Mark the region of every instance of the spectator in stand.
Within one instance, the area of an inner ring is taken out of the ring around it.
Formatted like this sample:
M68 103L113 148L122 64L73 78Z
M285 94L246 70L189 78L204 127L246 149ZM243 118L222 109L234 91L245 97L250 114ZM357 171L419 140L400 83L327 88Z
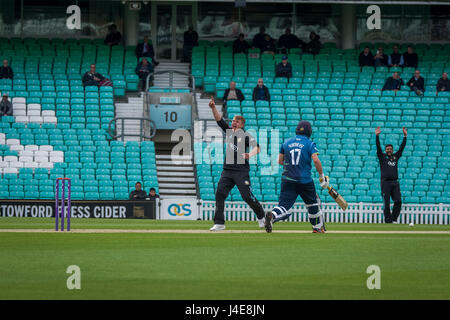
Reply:
M414 51L412 47L413 46L408 46L407 51L403 54L404 62L404 67L410 67L417 68L418 64L418 56Z
M8 62L9 61L5 59L3 60L3 64L0 68L0 79L10 79L12 80L14 75L13 72L12 68L9 66Z
M231 81L229 85L229 88L225 90L223 101L223 105L226 106L227 101L232 100L238 100L241 102L245 99L243 94L241 90L236 88L236 83L233 81Z
M146 80L148 75L152 72L153 72L153 68L152 64L150 64L146 58L143 58L141 62L139 62L135 70L135 73L139 76L140 80L140 85L141 91L144 91Z
M155 200L160 198L160 197L156 192L155 188L151 188L147 197L148 200Z
M263 45L264 40L266 33L265 34L265 29L264 27L260 27L260 32L254 36L252 43L253 48L257 48L261 49Z
M287 56L283 56L282 58L282 62L276 65L276 77L282 77L291 78L292 76L292 65L288 62L288 58Z
M450 92L450 81L448 78L447 72L443 72L442 76L443 77L439 79L436 88L437 88L437 92L444 92L442 91Z
M142 57L148 57L152 59L152 63L156 66L160 63L158 62L154 59L155 53L151 40L149 42L149 40L148 36L144 36L143 42L138 44L136 47L135 52L136 56L138 60Z
M398 45L394 45L393 49L393 53L388 57L388 66L391 67L403 67L404 63L404 60L403 55L399 53L399 50Z
M270 101L270 94L268 88L264 85L263 80L261 77L258 81L257 86L254 88L252 97L254 101L262 100L269 101Z
M194 30L192 26L191 25L185 33L184 33L183 54L183 58L184 62L190 62L191 60L192 51L193 47L198 46L198 41L199 37L197 32Z
M384 55L384 51L382 47L380 47L379 49L378 47L377 53L374 57L374 66L376 67L383 66L387 66L388 64L388 57L385 53Z
M363 51L363 52L360 53L359 58L359 63L360 67L369 66L373 66L374 64L374 59L369 47L365 47Z
M278 47L281 48L281 52L286 55L290 49L299 47L301 43L299 38L293 34L292 35L291 30L290 28L286 28L285 33L279 38L278 43Z
M135 190L130 193L129 199L132 200L145 200L147 197L146 191L142 190L142 184L139 182L138 181L135 185Z
M86 72L83 77L82 80L83 85L84 87L89 86L99 86L101 81L105 79L102 75L96 72L96 66L95 64L91 64L90 69L90 71Z
M424 78L420 76L420 71L418 70L416 70L413 77L409 80L407 84L411 89L413 91L418 95L422 95L425 90L424 82Z
M319 39L321 37L314 32L311 32L309 36L310 40L310 42L303 45L302 49L303 53L307 53L315 55L319 53L322 46L322 45Z
M105 44L110 46L119 45L121 41L122 37L121 33L117 30L117 26L114 24L113 24L108 28L109 32L104 41Z
M242 32L239 36L239 38L234 41L233 44L233 54L239 53L243 53L247 54L250 47L250 46L246 40L245 41L245 37L243 33Z
M271 54L274 55L276 50L275 41L275 40L271 38L268 34L266 34L263 41L261 45L262 45L260 49L261 49L261 53Z
M8 100L8 93L3 93L3 96L1 101L0 102L0 118L3 116L12 116L13 114L13 107L12 103Z
M392 90L396 91L400 90L402 85L404 85L404 83L400 76L398 72L394 72L392 76L388 78L387 79L382 89L382 91L387 90Z

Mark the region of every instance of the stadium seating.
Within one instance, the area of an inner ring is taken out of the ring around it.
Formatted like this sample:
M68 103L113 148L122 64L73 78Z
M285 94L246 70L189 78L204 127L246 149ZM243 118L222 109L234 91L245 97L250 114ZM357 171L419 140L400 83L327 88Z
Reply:
M0 78L0 92L8 92L13 104L13 116L0 117L0 199L54 199L55 178L66 176L72 179L72 198L80 200L115 199L127 199L136 182L141 181L146 191L151 187L158 189L156 174L155 151L153 142L129 142L111 141L107 131L109 123L114 117L114 96L123 96L126 90L136 90L138 79L134 72L136 61L133 47L116 46L111 49L98 40L89 40L33 39L25 43L20 39L13 38L0 40L0 59L8 59L14 71L14 80ZM113 81L113 87L82 86L81 77L94 61L97 65L97 71Z
M246 118L246 129L278 129L280 133L279 141L270 141L278 147L268 146L268 157L276 159L280 142L293 135L298 121L302 119L310 121L313 126L313 139L318 146L325 173L331 177L331 184L339 190L348 202L381 202L379 163L376 156L374 129L378 126L382 127L381 144L392 143L396 151L402 140L401 126L408 127L408 142L402 158L399 162L399 171L403 201L407 203L450 203L449 193L446 188L450 186L450 95L447 91L436 95L435 86L443 71L450 67L450 45L433 44L429 45L418 44L416 51L419 56L419 68L426 84L426 93L420 98L405 85L396 93L392 91L381 92L385 79L398 70L406 83L415 71L411 68L379 68L365 67L361 71L357 58L363 47L377 48L380 44L361 43L360 50L339 50L332 44L325 44L319 55L299 55L290 51L288 58L293 67L293 76L290 80L274 77L275 64L281 61L280 55L266 55L256 58L242 54L232 55L230 43L214 43L202 42L193 52L192 74L195 78L197 86L222 98L230 80L234 80L245 96L245 101L229 101L227 105L227 117L231 119L234 115L241 114ZM224 151L219 147L205 143L196 143L194 147L195 156L209 159L211 164L197 164L197 171L201 199L214 201L214 193L222 168L222 158L213 163L214 157ZM276 171L272 176L264 157L251 165L250 173L253 192L258 199L265 201L276 201L279 193L281 171ZM271 94L271 101L251 101L252 91L259 77L262 77ZM243 200L235 187L227 200ZM331 201L326 192L317 187L320 198L325 201ZM382 44L386 52L391 52L392 44ZM400 45L400 52L406 51L406 45Z
M111 48L103 44L103 40L75 39L55 39L51 40L46 38L32 39L28 41L18 38L0 38L0 58L8 60L14 72L14 80L3 80L0 84L0 91L8 91L10 96L25 97L33 98L38 103L45 99L56 99L62 97L70 97L70 93L82 91L81 77L89 68L91 63L96 63L97 71L113 82L115 96L124 96L125 89L136 91L139 78L134 72L137 62L133 47L115 46Z

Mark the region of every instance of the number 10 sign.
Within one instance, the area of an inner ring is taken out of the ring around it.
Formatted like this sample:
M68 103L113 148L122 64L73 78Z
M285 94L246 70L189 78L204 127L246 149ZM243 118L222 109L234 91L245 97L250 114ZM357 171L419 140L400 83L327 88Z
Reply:
M176 129L180 128L189 129L191 128L191 105L172 105L150 104L149 111L150 119L154 121L157 129Z

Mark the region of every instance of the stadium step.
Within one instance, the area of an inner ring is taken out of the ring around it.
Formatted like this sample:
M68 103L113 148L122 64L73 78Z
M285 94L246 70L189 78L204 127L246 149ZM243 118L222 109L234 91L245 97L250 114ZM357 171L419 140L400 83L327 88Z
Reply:
M166 197L169 196L177 195L178 196L187 195L191 195L195 196L197 192L196 191L195 189L179 189L181 190L170 188L167 189L159 187L159 194Z
M187 63L171 62L167 62L161 61L159 65L155 68L155 72L164 71L179 71L189 73L189 64ZM153 82L154 86L160 88L166 88L170 87L170 79L171 81L170 73L165 73L161 74L156 74ZM185 75L174 73L172 80L172 87L177 88L189 88L189 77Z
M121 117L144 118L144 104L142 96L138 97L134 96L132 97L127 97L128 102L122 103L115 103L115 117ZM123 120L123 128L124 126L123 134L124 136L123 141L140 141L140 137L134 135L139 135L141 128L141 124L140 120ZM116 121L116 129L118 135L122 135L122 121ZM121 138L118 139L122 140Z
M166 171L162 171L158 170L158 182L160 178L161 177L175 177L179 176L190 177L194 177L194 172L188 172L190 171L184 172Z
M160 189L163 188L184 189L195 189L195 183L190 184L188 183L165 183L159 182L159 184L158 184Z
M179 177L172 177L160 176L159 179L159 181L163 183L166 182L176 182L195 183L195 178L193 177L185 177L187 178Z
M184 156L173 156L170 154L172 149L175 145L174 143L162 142L155 143L157 175L160 196L170 196L197 195L196 179L195 178L192 154Z
M192 165L192 161L174 160L175 161L167 160L156 160L156 164L159 165Z
M161 155L156 155L156 160L168 160L181 161L188 160L192 159L192 155L181 156L163 155L159 154Z
M188 166L180 165L172 165L166 166L158 165L157 163L157 170L175 171L192 171L193 169L193 168L192 164Z

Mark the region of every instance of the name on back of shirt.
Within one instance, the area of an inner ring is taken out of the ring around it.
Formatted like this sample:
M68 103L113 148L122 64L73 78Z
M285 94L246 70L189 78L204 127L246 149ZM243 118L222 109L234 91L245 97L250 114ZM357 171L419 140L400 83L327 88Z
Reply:
M288 144L288 147L291 148L297 147L299 148L303 148L304 146L303 144L298 142L296 142Z

